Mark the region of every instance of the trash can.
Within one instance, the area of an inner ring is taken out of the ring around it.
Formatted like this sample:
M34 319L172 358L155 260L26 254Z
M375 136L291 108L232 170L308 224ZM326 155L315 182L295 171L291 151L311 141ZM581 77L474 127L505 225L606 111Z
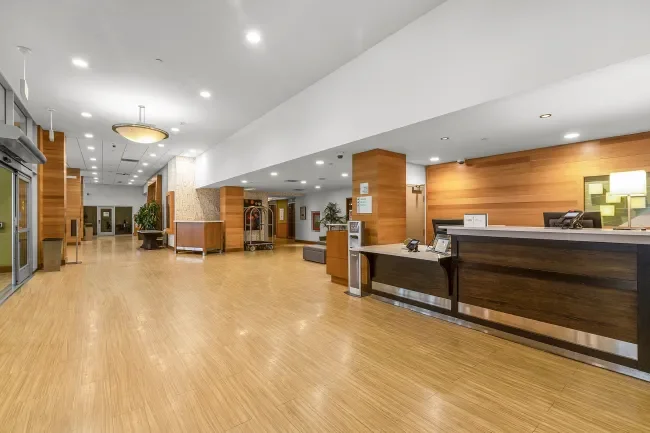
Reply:
M43 241L43 271L47 272L60 271L61 263L62 252L62 248L63 238L44 238Z
M87 241L91 241L93 238L93 224L91 223L86 223L84 229L84 240Z

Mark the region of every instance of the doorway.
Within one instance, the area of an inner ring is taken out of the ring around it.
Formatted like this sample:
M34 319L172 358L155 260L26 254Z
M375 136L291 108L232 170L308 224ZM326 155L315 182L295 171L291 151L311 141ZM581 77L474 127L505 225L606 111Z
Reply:
M28 278L32 275L31 216L31 178L0 163L0 303L12 293Z
M114 207L98 207L98 236L114 235L115 233L114 226L115 228L114 219Z
M115 206L115 235L132 234L132 222L133 216L132 211L132 207L119 207Z
M290 239L295 239L295 202L289 202L287 207L288 219L288 229L287 238Z

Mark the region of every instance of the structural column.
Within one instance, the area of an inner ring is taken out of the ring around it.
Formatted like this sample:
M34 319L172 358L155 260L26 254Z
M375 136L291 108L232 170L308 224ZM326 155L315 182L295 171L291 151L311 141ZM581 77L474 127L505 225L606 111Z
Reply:
M369 151L352 155L353 205L352 219L364 221L366 229L365 236L365 245L375 245L399 243L406 238L406 155L378 149ZM368 198L372 199L372 208L369 213L360 213L357 204L359 198ZM361 186L367 184L367 193L362 194Z
M223 220L225 228L225 250L226 252L243 250L244 236L244 191L242 187L236 187L226 186L220 188L220 219Z
M63 246L61 258L62 264L65 264L66 236L67 180L66 159L66 140L63 132L54 132L54 141L49 141L48 132L39 127L37 132L38 146L47 159L46 163L38 166L38 235L39 239L38 246L38 261L39 269L42 265L42 241L46 238L63 238Z

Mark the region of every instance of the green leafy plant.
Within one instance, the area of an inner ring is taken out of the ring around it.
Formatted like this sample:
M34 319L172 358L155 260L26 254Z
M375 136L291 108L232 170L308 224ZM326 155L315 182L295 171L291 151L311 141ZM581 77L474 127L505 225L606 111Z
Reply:
M153 201L143 205L134 216L135 223L139 226L141 230L155 230L157 226L159 220L161 207L157 202Z
M333 202L329 202L325 208L322 214L320 221L321 225L326 227L329 232L330 229L329 224L342 224L347 222L344 216L342 216L342 211L338 204Z

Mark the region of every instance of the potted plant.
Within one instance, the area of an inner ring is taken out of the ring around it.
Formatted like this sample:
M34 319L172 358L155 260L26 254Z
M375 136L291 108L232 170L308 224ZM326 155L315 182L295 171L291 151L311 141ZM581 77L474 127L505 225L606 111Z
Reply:
M329 202L324 210L320 221L322 226L325 226L328 232L330 229L330 224L342 224L346 222L346 218L342 214L341 209L338 204L333 202ZM326 241L327 236L319 236L320 241Z
M156 230L159 219L160 211L161 210L160 206L157 202L153 201L143 205L134 216L134 221L138 226L140 230Z

